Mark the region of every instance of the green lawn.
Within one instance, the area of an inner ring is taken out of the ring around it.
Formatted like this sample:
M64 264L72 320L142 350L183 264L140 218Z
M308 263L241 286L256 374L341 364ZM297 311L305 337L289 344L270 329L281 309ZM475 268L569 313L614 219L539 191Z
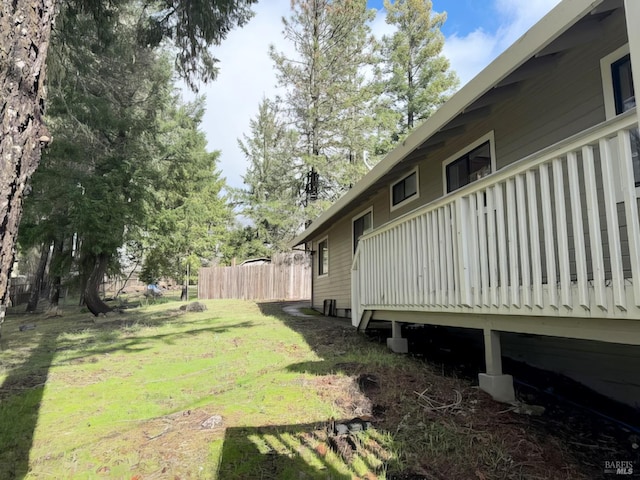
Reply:
M208 311L188 314L177 309L181 303L168 301L140 307L98 320L69 306L61 319L11 314L3 326L0 356L0 479L28 478L77 479L102 478L133 479L171 478L270 479L310 479L394 478L395 472L407 472L427 478L523 478L539 473L545 478L587 478L557 444L541 441L526 423L464 381L441 376L425 363L390 353L385 347L356 333L347 322L317 317L302 318L285 315L279 304L238 301L207 301ZM331 417L339 421L372 415L372 429L338 437L328 430ZM431 410L418 400L415 390L439 405L453 404L458 392L464 400L450 408ZM218 414L223 425L205 429L202 422ZM19 326L31 324L36 328L20 331Z
M339 418L344 413L331 398L313 386L317 375L291 369L292 365L322 361L301 335L276 317L264 314L256 304L242 301L205 302L209 310L202 313L179 313L177 303L165 303L132 310L95 322L91 315L79 313L52 319L24 316L9 316L5 324L0 357L0 425L0 478L126 478L162 475L174 478L248 478L260 478L278 472L277 478L288 478L288 472L306 471L312 477L325 478L328 467L341 479L376 468L379 473L383 464L367 465L347 464L331 451L322 457L314 449L323 439L314 437L330 417ZM223 416L223 427L203 429L201 423L213 415ZM286 465L263 465L274 455L286 460ZM19 325L35 323L37 328L20 332Z

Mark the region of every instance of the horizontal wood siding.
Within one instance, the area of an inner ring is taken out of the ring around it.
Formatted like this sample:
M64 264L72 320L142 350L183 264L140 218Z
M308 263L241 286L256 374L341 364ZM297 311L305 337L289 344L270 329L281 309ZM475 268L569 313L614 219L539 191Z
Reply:
M336 308L343 311L338 314L344 314L344 308L350 308L350 270L352 259L352 243L351 216L357 214L360 210L337 221L329 230L313 240L312 244L314 269L313 277L314 283L312 304L314 309L322 309L324 300L329 299L336 300ZM318 257L317 253L318 245L326 236L328 243L329 265L329 275L318 276Z

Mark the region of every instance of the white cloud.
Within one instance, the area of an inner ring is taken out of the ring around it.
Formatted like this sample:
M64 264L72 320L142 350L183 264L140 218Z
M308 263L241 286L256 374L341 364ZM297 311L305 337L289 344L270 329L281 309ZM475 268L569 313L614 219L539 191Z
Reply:
M221 150L220 167L230 187L242 187L242 177L247 167L247 162L237 145L237 140L249 132L249 121L256 115L259 104L263 97L274 97L276 93L276 79L272 63L268 55L269 44L275 44L278 50L293 56L292 47L282 39L282 17L290 14L290 0L262 0L254 8L256 15L244 28L232 31L220 47L214 50L214 54L220 61L220 73L216 81L201 90L207 97L207 109L202 126L207 135L209 150ZM487 31L480 26L466 35L451 35L446 40L444 51L461 80L462 85L467 82L560 1L558 0L494 0L485 8L493 8L500 21L496 31ZM393 28L385 23L383 11L379 11L371 26L377 37L393 32ZM188 98L192 98L193 94L184 94Z
M445 45L443 51L444 55L449 59L452 69L456 71L460 80L461 86L465 84L485 67L497 54L499 39L495 34L489 33L479 28L464 36L452 35L446 38Z
M461 86L465 84L508 47L555 6L559 3L560 0L494 0L493 8L499 19L499 27L493 32L487 32L481 26L464 36L454 34L446 38L444 53L450 61L453 69L457 72L461 82Z

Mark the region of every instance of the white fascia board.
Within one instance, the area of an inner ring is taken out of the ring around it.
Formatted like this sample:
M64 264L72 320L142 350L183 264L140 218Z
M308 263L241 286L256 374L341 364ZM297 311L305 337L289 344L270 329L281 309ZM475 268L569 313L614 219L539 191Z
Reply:
M306 242L312 237L338 213L356 199L380 178L418 147L441 129L445 125L520 66L548 45L604 0L563 0L537 23L526 32L491 63L464 86L382 160L346 193L329 208L315 219L310 226L290 243L291 248Z

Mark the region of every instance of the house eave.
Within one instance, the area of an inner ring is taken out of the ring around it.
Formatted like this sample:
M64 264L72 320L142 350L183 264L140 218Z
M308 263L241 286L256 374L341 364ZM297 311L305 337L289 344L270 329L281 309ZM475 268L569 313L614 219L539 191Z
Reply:
M350 190L340 198L328 209L315 219L310 226L293 240L290 244L292 248L307 242L321 232L334 217L346 209L379 179L391 171L394 167L438 132L473 103L496 86L527 61L535 56L584 16L595 9L604 0L564 0L552 10L455 94L431 116L383 159Z

